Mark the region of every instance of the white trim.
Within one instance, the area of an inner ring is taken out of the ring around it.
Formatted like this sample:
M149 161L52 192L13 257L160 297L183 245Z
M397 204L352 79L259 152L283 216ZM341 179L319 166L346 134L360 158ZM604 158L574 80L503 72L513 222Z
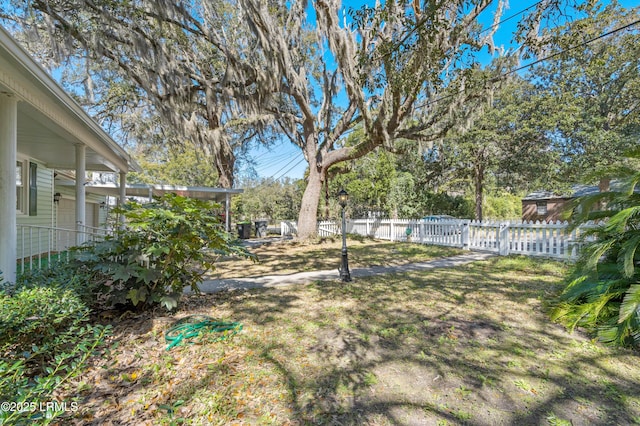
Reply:
M3 274L1 279L11 282L15 282L16 276L16 256L17 252L16 189L17 136L17 100L11 96L0 95L0 201L0 249L0 270Z
M116 171L127 171L131 169L139 171L140 167L136 164L125 150L117 144L49 74L46 70L31 57L10 35L4 28L0 27L0 56L9 65L8 69L4 67L0 68L0 82L14 93L16 97L32 106L45 116L60 126L78 141L102 156L109 163L108 167ZM56 165L48 165L50 169Z

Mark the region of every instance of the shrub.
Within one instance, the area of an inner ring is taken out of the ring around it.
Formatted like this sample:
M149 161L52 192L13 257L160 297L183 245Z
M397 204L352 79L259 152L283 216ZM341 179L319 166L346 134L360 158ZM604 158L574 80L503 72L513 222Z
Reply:
M5 287L6 294L13 294L22 289L28 289L44 287L57 289L57 291L72 291L75 295L79 297L86 306L91 307L94 299L93 288L91 281L91 275L82 269L74 268L70 268L68 264L61 262L53 262L46 268L28 270L17 275L16 282L14 285Z
M132 305L143 309L160 303L168 309L175 308L184 288L188 286L195 292L199 291L198 287L205 273L213 269L215 259L221 255L237 254L242 256L251 257L245 249L233 243L230 234L225 231L219 218L214 212L220 206L214 203L169 194L156 199L153 203L141 204L129 201L124 207L112 210L115 214L124 216L127 225L125 229L119 229L113 237L77 248L71 267L87 277L95 298L94 303L99 306Z
M63 413L54 411L44 412L39 411L40 403L52 401L55 390L79 374L83 369L87 360L103 342L111 328L88 324L89 310L73 291L56 288L37 287L16 289L12 295L5 291L0 292L0 401L17 404L25 410L0 411L0 424L31 424L36 421L40 424L47 424Z
M636 170L625 177L622 189L581 198L574 212L574 226L596 219L605 220L598 225L588 228L582 237L584 245L580 258L566 287L560 296L552 313L552 318L563 322L572 329L579 325L595 331L602 342L617 345L640 345L640 195L635 191L640 181L640 173ZM640 159L640 150L633 156ZM606 204L606 210L597 208Z

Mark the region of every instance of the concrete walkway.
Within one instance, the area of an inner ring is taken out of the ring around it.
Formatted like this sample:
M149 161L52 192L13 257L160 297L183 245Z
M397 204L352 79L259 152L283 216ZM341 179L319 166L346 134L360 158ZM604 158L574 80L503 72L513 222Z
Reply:
M339 270L322 270L318 271L281 275L269 275L257 277L222 279L205 281L199 286L202 293L212 293L226 290L260 288L264 287L271 288L275 287L307 283L320 280L334 280L339 279ZM492 253L472 252L466 254L429 261L398 266L378 266L350 269L352 279L382 274L398 273L427 270L437 268L445 268L463 265L477 261L485 260L496 255ZM190 293L190 289L186 288L184 293Z

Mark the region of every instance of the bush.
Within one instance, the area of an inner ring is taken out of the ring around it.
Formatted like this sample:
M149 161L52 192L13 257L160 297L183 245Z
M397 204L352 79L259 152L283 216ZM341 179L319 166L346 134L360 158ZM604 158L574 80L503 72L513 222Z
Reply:
M88 325L89 310L73 291L56 288L37 287L16 289L12 295L5 291L0 292L0 401L14 403L25 410L0 411L0 424L31 424L36 421L40 424L47 424L64 412L43 412L38 410L40 402L48 402L53 400L54 391L81 372L87 360L102 343L109 332L109 327Z
M582 236L584 246L579 260L567 285L556 304L552 313L552 318L561 321L572 329L579 325L597 333L599 339L606 344L640 346L640 194L635 192L640 180L640 174L637 170L626 177L622 190L598 194L580 199L573 215L574 226L596 219L605 220L598 225L588 228ZM606 209L600 210L598 206L607 205ZM640 150L634 156L640 160Z
M214 261L218 256L234 254L252 257L244 248L232 242L231 235L225 231L220 219L214 212L220 206L214 203L168 194L148 204L128 203L122 208L112 210L117 215L123 215L127 224L126 229L119 229L113 237L77 248L71 267L89 280L94 299L94 306L109 307L129 304L144 309L159 303L169 309L175 308L185 287L190 286L194 292L199 292L198 287L205 273L215 268Z
M33 359L31 352L40 354L46 357L48 353L53 353L67 345L66 340L70 333L74 333L79 325L87 320L89 314L89 310L74 293L68 290L63 291L53 288L35 288L31 289L23 289L13 296L3 294L0 298L0 328L3 332L0 342L0 350L11 357L24 353L28 358ZM31 342L39 342L37 346L33 346Z
M53 262L47 268L28 270L22 273L18 274L15 285L7 287L5 289L6 294L13 294L22 289L28 289L45 287L48 288L54 288L58 291L72 291L86 306L91 307L93 303L94 299L93 287L91 281L91 275L81 268L70 268L68 264L61 262Z
M423 215L436 214L445 214L453 216L457 218L468 218L473 217L474 211L474 206L473 201L462 196L452 195L442 192L437 193L429 192L425 192L419 199L420 206L423 213Z

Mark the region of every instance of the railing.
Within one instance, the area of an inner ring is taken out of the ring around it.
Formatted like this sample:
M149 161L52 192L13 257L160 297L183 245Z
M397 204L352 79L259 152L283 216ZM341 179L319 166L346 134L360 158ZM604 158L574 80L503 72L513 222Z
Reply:
M435 220L351 219L346 222L346 232L380 239L394 241L409 241L424 244L430 244L455 247L472 250L496 252L501 255L516 254L564 259L574 259L578 256L580 235L587 226L570 230L568 222L545 223L537 222L481 222L465 220ZM318 223L318 235L323 237L341 233L339 223L324 221ZM294 235L297 231L296 222L281 222L281 235Z
M87 242L103 240L107 235L113 234L111 230L86 226L80 226L78 230L42 226L18 225L17 229L18 245L18 253L17 266L20 273L26 270L41 269L54 262L59 261L68 262L70 258L69 248Z

